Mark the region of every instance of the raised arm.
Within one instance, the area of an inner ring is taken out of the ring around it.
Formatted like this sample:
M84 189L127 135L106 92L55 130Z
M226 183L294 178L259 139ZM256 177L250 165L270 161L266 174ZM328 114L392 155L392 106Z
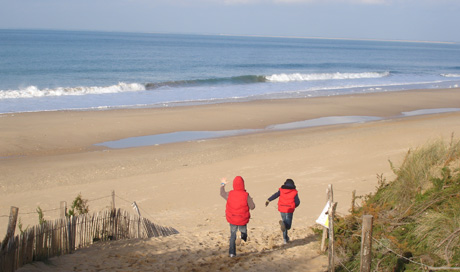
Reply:
M225 186L227 183L227 182L226 178L222 178L221 181L220 191L220 195L226 200L228 199L228 192L225 191Z

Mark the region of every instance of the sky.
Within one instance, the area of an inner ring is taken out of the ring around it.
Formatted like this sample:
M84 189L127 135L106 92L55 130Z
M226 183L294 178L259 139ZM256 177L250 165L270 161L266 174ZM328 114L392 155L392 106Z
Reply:
M15 29L19 28L77 30L177 33L279 36L338 38L460 42L460 0L0 0L0 29Z

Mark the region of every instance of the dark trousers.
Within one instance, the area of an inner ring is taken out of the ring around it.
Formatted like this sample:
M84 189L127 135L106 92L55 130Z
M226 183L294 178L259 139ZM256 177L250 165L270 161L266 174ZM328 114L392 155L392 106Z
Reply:
M230 224L230 239L229 254L237 255L236 254L236 242L235 244L236 238L236 233L238 228L242 235L243 236L247 235L247 225L241 226Z
M288 234L288 230L291 229L293 217L293 213L284 213L280 212L282 220L283 221L285 226L285 230L283 233L283 237L286 242L290 241L289 240Z

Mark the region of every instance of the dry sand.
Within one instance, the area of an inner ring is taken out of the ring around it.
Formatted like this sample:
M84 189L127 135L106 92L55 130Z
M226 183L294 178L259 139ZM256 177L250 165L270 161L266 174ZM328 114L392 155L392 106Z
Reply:
M169 108L112 110L108 111L72 111L8 114L0 115L0 236L5 234L10 206L19 207L19 216L24 227L38 223L36 209L39 205L45 212L45 220L59 217L59 201L67 201L68 206L79 192L87 200L91 211L102 210L110 204L109 196L113 189L117 196L116 206L132 211L131 202L135 200L141 209L141 214L156 223L176 228L181 234L168 237L97 244L73 254L51 259L47 264L39 263L25 266L22 271L283 271L324 271L327 266L327 258L318 254L318 245L309 228L314 224L325 203L325 192L329 183L334 187L334 200L338 202L338 212L344 214L349 210L352 191L356 189L358 196L373 192L377 184L377 173L392 179L388 159L398 165L408 150L438 139L449 140L452 134L460 135L460 112L401 117L401 113L425 109L460 108L460 89L422 90L301 99L273 100ZM93 144L130 137L182 131L207 131L253 129L262 129L269 125L308 120L327 116L373 116L385 118L379 121L315 127L281 131L266 131L245 135L205 140L123 149L109 149ZM228 258L229 227L224 215L225 202L219 195L220 178L226 177L231 181L235 175L242 175L246 182L246 188L256 203L249 226L250 241L237 248L238 258ZM264 201L281 186L287 177L296 181L301 203L294 215L292 243L283 245L278 223L279 217L275 202L265 208Z

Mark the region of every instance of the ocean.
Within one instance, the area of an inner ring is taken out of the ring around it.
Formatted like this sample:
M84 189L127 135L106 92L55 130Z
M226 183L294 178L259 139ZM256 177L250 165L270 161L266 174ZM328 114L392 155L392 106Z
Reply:
M36 30L0 30L0 113L10 113L67 110L98 110L122 108L159 107L242 101L264 99L297 98L419 89L451 88L460 86L460 44L305 38L259 37L216 35L195 35L177 34Z

